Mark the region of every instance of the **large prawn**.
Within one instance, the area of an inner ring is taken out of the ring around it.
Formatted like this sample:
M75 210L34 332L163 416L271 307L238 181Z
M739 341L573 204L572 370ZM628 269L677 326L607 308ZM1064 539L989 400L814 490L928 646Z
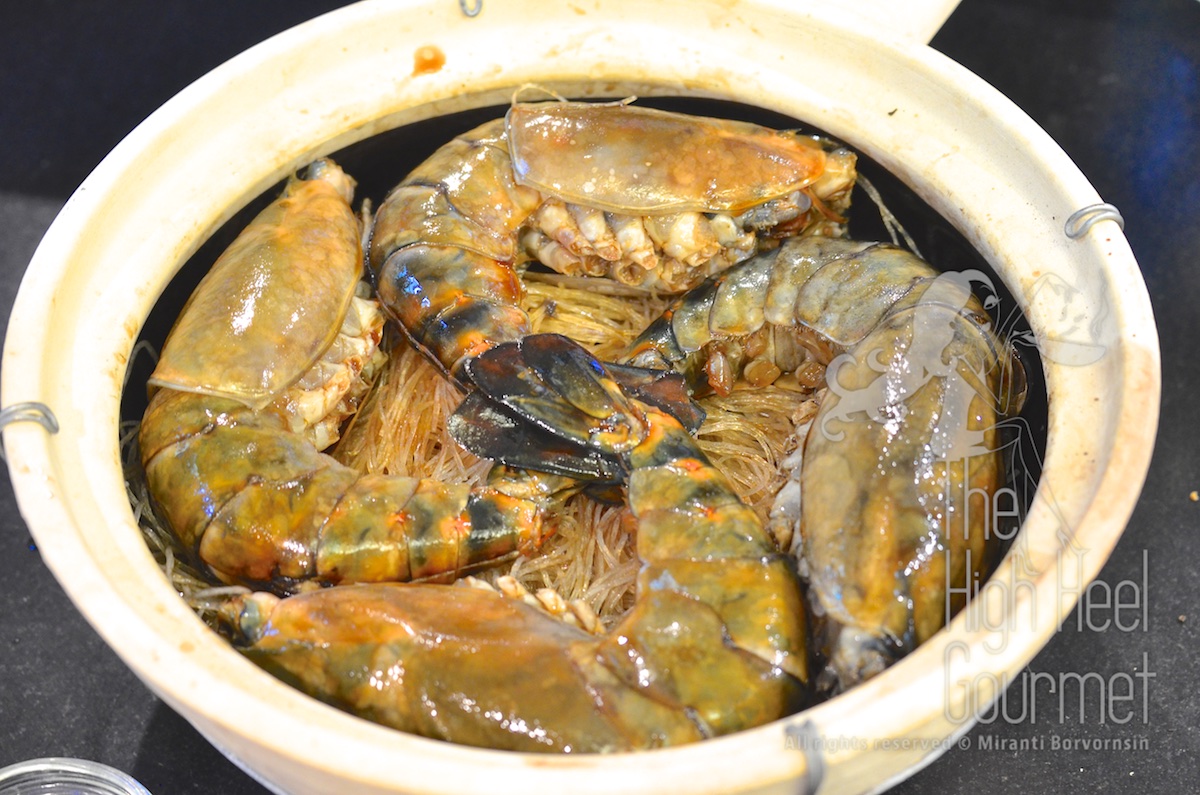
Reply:
M533 258L562 273L604 276L666 292L679 292L759 250L762 236L840 230L838 213L845 210L855 178L855 156L846 149L816 138L740 122L690 116L623 104L549 102L515 103L504 118L488 122L442 146L389 194L376 214L369 258L383 306L422 351L452 377L461 379L464 362L494 344L521 339L530 333L529 319L520 306L523 289L518 269Z
M150 383L155 391L142 421L139 444L150 493L173 532L221 579L291 591L308 580L323 584L452 576L513 552L535 550L549 529L542 519L551 498L550 479L498 474L489 485L477 488L410 478L360 474L319 451L336 440L340 423L356 409L370 371L378 365L377 348L384 320L375 303L356 296L363 260L359 222L350 206L354 182L330 161L319 161L308 169L308 179L292 178L283 193L242 232L199 285L170 334Z

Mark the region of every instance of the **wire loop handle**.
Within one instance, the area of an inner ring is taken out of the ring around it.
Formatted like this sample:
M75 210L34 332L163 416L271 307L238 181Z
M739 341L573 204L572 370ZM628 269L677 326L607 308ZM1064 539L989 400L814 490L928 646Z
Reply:
M10 424L17 422L34 422L44 427L49 433L53 434L59 432L59 424L52 410L47 406L39 402L21 402L0 410L0 432ZM0 460L7 460L2 444L0 444Z
M1064 232L1069 239L1076 240L1084 236L1093 225L1101 221L1110 220L1115 221L1120 229L1124 230L1124 221L1117 207L1109 203L1099 203L1084 207L1072 214L1066 221L1064 227Z

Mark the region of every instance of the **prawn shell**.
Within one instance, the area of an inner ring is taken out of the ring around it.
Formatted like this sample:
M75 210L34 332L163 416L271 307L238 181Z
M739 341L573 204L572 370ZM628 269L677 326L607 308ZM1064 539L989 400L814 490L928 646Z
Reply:
M747 650L727 642L728 628L713 607L685 594L664 587L641 595L625 620L597 645L596 655L630 689L659 703L676 706L679 712L690 712L709 736L727 734L766 723L797 710L803 699L803 685L794 677Z
M386 198L375 218L371 245L372 267L378 272L392 253L413 245L442 246L475 252L495 261L512 262L518 254L514 233L543 200L538 193L516 183L510 165L503 118L485 123L447 143L414 169Z
M291 178L282 197L262 211L221 256L193 294L164 345L161 358L149 382L151 386L232 399L258 410L305 374L332 343L352 300L362 269L359 223L349 204L355 182L327 160L312 179Z
M394 586L348 586L323 590L276 602L270 610L245 610L241 622L254 644L243 651L261 666L326 701L386 725L405 726L415 733L467 745L528 752L610 752L699 740L702 736L686 714L627 686L599 664L593 637L521 602L476 589L437 585L416 587Z
M895 368L937 370L944 355L953 369L932 377L910 394L879 393L886 406L844 405L840 394L827 396L807 438L802 478L804 554L810 573L810 597L820 603L822 615L850 630L912 648L941 628L948 613L962 604L947 604L947 585L963 590L971 579L966 567L985 573L989 564L987 499L1004 480L992 390L996 389L997 363L986 334L968 315L937 304L920 308L926 321L949 327L953 335L936 358L922 361L914 330L920 322L911 308L891 315L863 343L855 362L837 369L838 392L860 398L881 378L901 380ZM903 408L906 420L900 423L865 416L871 410L892 418ZM874 363L889 363L889 374L881 377ZM899 466L909 469L908 477L893 476Z
M850 347L865 338L896 303L906 296L919 281L935 278L936 272L929 265L902 249L882 244L859 250L849 247L844 251L830 252L819 269L809 277L789 314L799 323L815 330L843 347Z
M662 214L689 211L735 213L810 185L823 173L827 156L816 140L743 122L687 116L655 109L608 103L551 102L514 104L506 116L512 165L518 182L566 201L612 212L630 214Z
M769 557L728 558L709 561L699 560L674 560L669 566L649 564L639 573L638 588L650 590L669 588L711 606L724 624L731 641L803 682L808 678L806 656L796 651L805 649L806 625L805 613L792 607L803 602L799 584L792 569L792 563L780 555Z

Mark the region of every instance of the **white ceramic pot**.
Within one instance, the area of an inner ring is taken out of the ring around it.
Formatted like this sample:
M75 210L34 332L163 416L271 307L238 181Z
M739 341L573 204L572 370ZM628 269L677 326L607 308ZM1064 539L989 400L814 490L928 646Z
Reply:
M190 86L130 134L78 189L46 235L20 288L4 350L2 405L36 400L51 407L61 426L56 435L28 422L7 426L3 437L19 504L45 560L86 618L144 682L234 760L274 790L288 793L598 792L861 792L879 789L930 761L971 724L970 711L993 700L999 676L1017 672L1044 644L1106 559L1131 512L1147 469L1157 418L1160 377L1156 334L1147 293L1126 240L1112 221L1099 222L1077 240L1063 234L1068 215L1101 199L1049 136L987 84L923 44L955 3L935 2L930 13L882 25L826 2L690 0L594 0L585 4L487 0L480 15L468 18L452 0L367 0L299 26L246 52ZM930 642L870 683L797 716L729 737L677 749L601 757L544 757L464 748L383 729L311 700L259 670L210 632L172 591L147 550L125 497L118 451L118 411L126 360L152 305L181 264L236 210L301 163L396 126L455 110L505 102L526 81L578 96L693 95L731 99L778 111L826 130L884 164L959 229L999 273L1026 312L1043 354L1049 398L1049 428L1042 480L1017 542L981 596ZM416 51L431 46L445 58L439 69L414 70ZM916 738L908 747L881 748L875 739Z

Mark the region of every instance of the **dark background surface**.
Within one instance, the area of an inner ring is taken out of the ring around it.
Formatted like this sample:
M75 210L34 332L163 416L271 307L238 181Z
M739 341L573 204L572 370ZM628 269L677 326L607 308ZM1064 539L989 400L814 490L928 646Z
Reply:
M895 789L896 793L957 792L997 793L1190 792L1200 788L1200 610L1197 606L1200 504L1188 497L1200 484L1193 396L1200 387L1195 354L1200 296L1200 1L1180 0L1112 2L964 0L932 45L983 77L1021 106L1067 151L1105 199L1119 206L1154 303L1162 346L1164 379L1160 434L1145 490L1126 532L1099 579L1113 589L1122 581L1134 582L1148 620L1130 632L1078 627L1075 614L1029 666L1028 672L1097 674L1106 681L1140 672L1137 709L1126 724L1093 691L1081 705L1020 681L1009 691L1009 714L975 729L961 746ZM107 152L158 106L203 73L263 38L340 4L315 0L204 4L174 0L110 3L43 0L0 5L0 303L5 323L20 280L37 242L67 197ZM33 757L60 755L91 758L130 772L156 794L266 792L207 744L188 724L146 690L80 617L39 558L4 476L0 493L0 766ZM995 750L995 740L1026 740L1026 750ZM1096 751L1078 746L1100 740L1119 746ZM1036 698L1036 719L1020 711Z

